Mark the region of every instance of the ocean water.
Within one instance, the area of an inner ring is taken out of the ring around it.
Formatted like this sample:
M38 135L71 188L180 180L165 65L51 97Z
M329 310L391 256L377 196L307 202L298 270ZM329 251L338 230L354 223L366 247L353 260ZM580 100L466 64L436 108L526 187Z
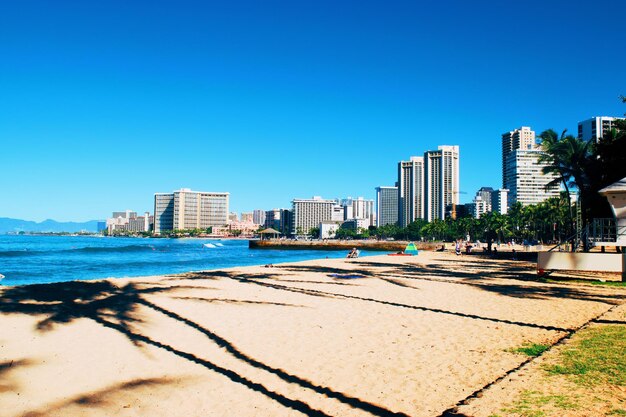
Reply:
M83 236L26 236L0 235L0 273L6 277L0 281L0 285L19 285L37 283L46 283L114 277L131 277L168 274L238 266L258 265L323 258L339 258L347 256L345 251L249 249L247 240L172 239L114 238ZM361 257L377 253L362 251Z

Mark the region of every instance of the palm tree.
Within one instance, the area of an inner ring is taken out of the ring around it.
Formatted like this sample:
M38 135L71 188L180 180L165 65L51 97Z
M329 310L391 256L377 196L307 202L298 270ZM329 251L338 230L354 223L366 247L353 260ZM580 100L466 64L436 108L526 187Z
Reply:
M546 162L547 164L543 169L543 174L556 174L556 178L546 185L547 188L552 187L559 184L563 184L567 198L569 210L570 235L573 235L574 221L571 203L571 195L570 190L575 187L579 190L579 196L582 206L582 199L586 192L589 184L588 172L587 172L591 157L590 149L591 141L587 142L581 140L571 135L566 135L566 130L563 131L560 138L554 130L550 129L541 133L540 137L542 141L542 149L544 153L540 158L540 162Z
M512 233L515 238L519 238L521 235L523 227L523 218L524 218L523 214L524 210L523 205L519 202L515 202L517 203L512 204L507 213L507 216L510 220L510 224L513 228Z

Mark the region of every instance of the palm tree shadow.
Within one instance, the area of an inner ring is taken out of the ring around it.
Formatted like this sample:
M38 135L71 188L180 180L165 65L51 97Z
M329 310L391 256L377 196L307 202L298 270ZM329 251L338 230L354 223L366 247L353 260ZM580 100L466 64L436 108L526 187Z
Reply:
M142 389L170 384L176 382L168 378L148 378L146 379L136 379L112 385L103 389L80 395L55 403L46 405L44 410L37 410L28 412L22 417L43 417L52 414L62 413L67 415L72 407L78 407L86 409L105 406L117 400L120 395L131 393Z
M370 269L349 269L333 267L329 267L313 265L285 265L276 267L286 271L297 272L309 272L320 273L328 275L336 275L353 274L360 275L368 277L374 276L376 272ZM363 263L359 263L360 266Z
M439 282L447 284L470 286L484 291L515 298L542 299L569 299L604 303L613 305L622 303L625 296L617 294L602 294L594 289L578 286L567 287L542 281L537 275L531 263L504 264L499 262L487 261L476 262L460 260L455 260L454 264L448 267L444 264L438 263L424 265L418 264L396 264L380 262L361 262L366 265L384 267L384 271L379 272L379 277L385 280L392 278L398 278L410 280ZM528 285L529 281L544 284L542 285ZM492 281L498 279L504 281Z
M230 342L198 324L147 300L144 295L173 291L180 287L144 287L131 283L119 287L108 281L74 281L54 284L40 284L8 288L0 293L0 312L11 314L25 314L45 317L36 324L36 330L43 332L52 330L56 325L69 323L84 318L90 319L107 328L112 329L124 335L136 346L149 345L162 349L188 361L195 363L224 376L235 383L240 384L281 404L309 416L326 416L328 415L311 407L303 401L291 399L237 373L191 353L182 351L172 346L153 339L136 330L134 325L143 321L138 314L138 310L141 306L150 308L199 331L236 358L253 367L272 373L284 381L295 384L378 416L407 416L402 413L395 413L377 405L316 384L278 368L271 367L241 352ZM268 274L247 275L234 278L234 274L226 273L229 278L248 283L258 283L273 285L258 278L266 278ZM79 403L97 404L97 399L90 396L82 396L75 399ZM215 279L216 275L202 274L200 279ZM193 276L182 279L195 279Z
M10 374L20 368L33 365L35 362L29 359L18 359L20 360L15 360L0 362L0 393L11 391L15 391L19 388L16 383L10 381Z
M59 324L67 324L82 318L97 319L104 319L115 322L124 328L131 329L133 323L142 321L136 314L138 302L143 294L171 291L174 287L170 288L158 287L140 287L132 282L120 288L108 281L74 281L70 282L47 284L36 284L9 288L3 291L0 297L0 312L7 313L19 313L45 317L36 324L37 331L49 331Z

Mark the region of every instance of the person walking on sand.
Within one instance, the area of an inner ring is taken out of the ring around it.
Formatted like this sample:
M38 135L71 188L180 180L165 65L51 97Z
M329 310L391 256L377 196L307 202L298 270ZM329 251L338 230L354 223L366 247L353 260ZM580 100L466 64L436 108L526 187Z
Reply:
M461 255L461 247L460 240L457 240L455 246L455 251L456 255Z

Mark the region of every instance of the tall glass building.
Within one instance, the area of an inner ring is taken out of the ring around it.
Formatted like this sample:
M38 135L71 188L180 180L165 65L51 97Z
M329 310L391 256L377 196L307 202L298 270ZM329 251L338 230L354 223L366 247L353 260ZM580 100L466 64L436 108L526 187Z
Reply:
M377 225L382 226L390 224L398 224L398 187L385 186L376 187L376 211Z

